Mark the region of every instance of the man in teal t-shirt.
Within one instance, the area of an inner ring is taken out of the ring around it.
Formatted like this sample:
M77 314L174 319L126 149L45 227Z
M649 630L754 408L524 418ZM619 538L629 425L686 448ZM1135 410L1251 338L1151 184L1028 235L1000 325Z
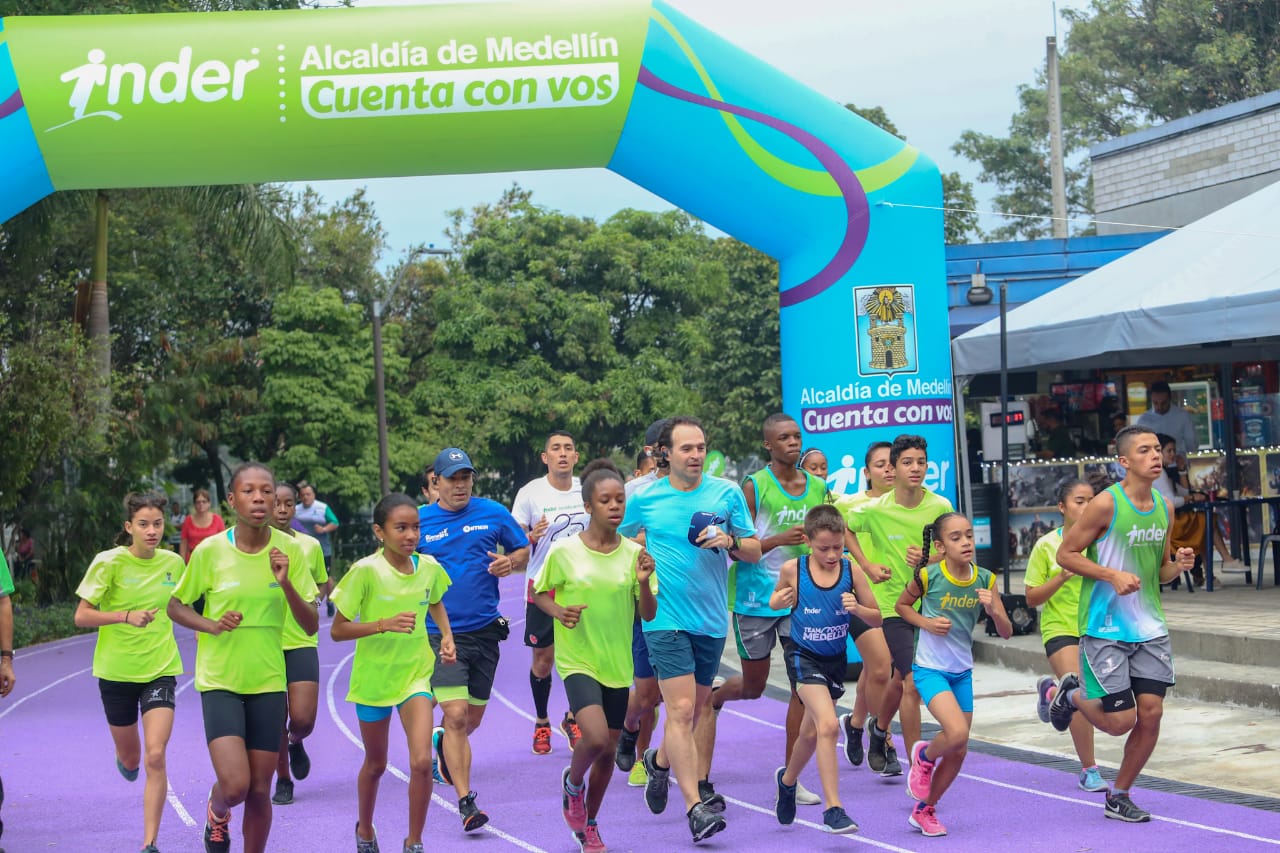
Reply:
M1126 472L1124 479L1092 498L1079 522L1066 531L1057 556L1059 566L1082 577L1079 608L1080 650L1084 681L1071 672L1044 688L1040 702L1049 701L1049 716L1056 730L1066 731L1077 709L1099 730L1115 736L1128 735L1120 768L1105 803L1105 817L1130 822L1150 822L1151 814L1133 803L1128 792L1156 746L1166 690L1175 682L1171 646L1158 588L1193 567L1194 552L1182 547L1172 559L1169 532L1172 509L1164 497L1153 491L1153 483L1163 470L1159 438L1149 428L1131 425L1116 434L1118 457ZM1096 562L1087 555L1087 549L1096 546Z

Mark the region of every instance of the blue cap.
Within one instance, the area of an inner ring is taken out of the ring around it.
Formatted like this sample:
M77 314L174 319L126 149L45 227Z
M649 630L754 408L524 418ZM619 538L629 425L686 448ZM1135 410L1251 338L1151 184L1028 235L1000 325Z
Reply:
M463 450L456 448L446 448L437 455L434 464L434 471L437 476L448 478L464 470L475 471L474 466L468 455Z

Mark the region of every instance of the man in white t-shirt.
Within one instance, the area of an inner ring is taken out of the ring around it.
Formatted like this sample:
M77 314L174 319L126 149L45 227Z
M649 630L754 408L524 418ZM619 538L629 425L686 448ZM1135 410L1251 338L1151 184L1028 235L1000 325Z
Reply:
M1141 414L1136 420L1136 424L1150 429L1155 433L1170 436L1176 441L1178 467L1184 469L1186 465L1186 454L1200 448L1192 416L1182 407L1172 405L1172 396L1169 384L1162 380L1153 383L1149 388L1150 410Z
M588 520L581 494L580 480L572 474L579 458L573 437L568 433L557 429L548 436L541 459L547 468L547 474L528 483L519 490L512 507L512 515L527 533L532 548L527 570L527 595L524 641L532 650L530 681L536 717L532 748L534 755L546 755L552 751L548 704L552 681L551 674L554 658L553 633L554 620L532 603L533 589L552 543L585 530ZM559 727L573 746L581 733L570 711L566 713Z

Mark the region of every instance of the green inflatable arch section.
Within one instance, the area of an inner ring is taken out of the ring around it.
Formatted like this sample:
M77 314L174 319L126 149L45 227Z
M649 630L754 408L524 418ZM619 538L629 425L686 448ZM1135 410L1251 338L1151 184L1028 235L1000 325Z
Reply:
M57 190L475 173L590 167L608 168L780 260L784 406L830 458L835 491L854 491L866 443L909 431L932 441L929 486L954 497L953 422L938 169L916 150L732 45L660 1L543 2L199 14L4 18L0 23L0 222Z

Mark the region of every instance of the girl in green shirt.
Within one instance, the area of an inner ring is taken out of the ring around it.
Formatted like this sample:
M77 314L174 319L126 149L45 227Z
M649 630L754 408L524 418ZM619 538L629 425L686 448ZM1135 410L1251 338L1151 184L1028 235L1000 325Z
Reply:
M597 460L585 467L581 481L584 504L590 518L587 530L553 544L535 587L534 604L555 619L555 658L572 713L582 731L569 765L562 773L561 797L563 817L586 853L606 850L595 822L613 771L613 756L627 710L629 689L633 679L632 626L637 608L642 619L652 620L658 607L652 586L654 560L639 544L618 535L626 504L623 478L610 462Z
M1064 535L1080 518L1095 493L1094 487L1078 478L1062 483L1057 493L1058 508L1063 517L1063 526L1040 537L1029 555L1025 578L1025 595L1029 606L1041 607L1040 624L1047 657L1055 676L1059 678L1070 672L1077 672L1080 666L1078 612L1082 581L1081 577L1062 570L1055 560ZM1096 766L1093 725L1080 714L1071 720L1070 732L1081 767L1077 787L1088 792L1105 792L1109 787ZM1056 682L1053 676L1043 676L1038 687L1038 711L1043 722L1049 722L1048 703L1039 699L1047 694L1048 686Z
M419 537L418 505L406 495L394 493L383 497L374 508L372 531L383 547L373 554L354 563L331 594L336 610L331 629L332 640L357 642L347 700L355 703L365 757L357 778L358 820L355 831L357 853L379 853L373 818L380 778L386 769L390 720L393 707L398 709L410 755L408 834L403 843L403 853L423 853L422 835L432 792L431 756L433 699L430 686L435 662L425 625L428 611L441 632L440 655L442 663L456 662L454 641L442 599L451 582L442 565L432 557L415 553Z
M167 790L166 751L174 720L176 677L184 671L171 623L165 609L184 564L176 553L158 548L163 539L167 499L162 493L130 494L125 500L124 545L97 554L76 591L80 601L74 617L77 627L98 629L93 665L115 749L117 770L130 782L137 780L144 755L146 762L143 853L159 853L156 843ZM142 740L138 733L139 714L142 721Z

